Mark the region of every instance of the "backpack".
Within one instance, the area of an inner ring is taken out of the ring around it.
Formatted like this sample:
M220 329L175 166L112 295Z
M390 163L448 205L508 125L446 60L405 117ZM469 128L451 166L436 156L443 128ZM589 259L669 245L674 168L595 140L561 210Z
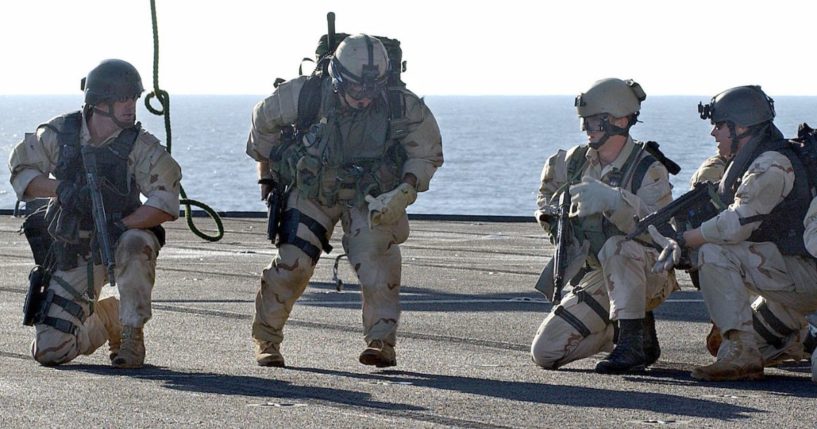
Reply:
M350 34L346 33L333 33L334 42L331 50L329 46L329 35L325 34L320 37L315 53L316 60L307 57L303 58L299 67L299 75L303 77L303 61L315 62L315 68L305 82L299 94L297 118L294 125L295 134L306 131L315 120L320 109L321 99L321 87L324 79L329 78L328 66L336 47ZM381 36L372 36L381 41L387 51L390 65L388 73L388 87L392 88L397 87L405 88L405 84L401 79L401 73L406 71L406 62L402 60L402 51L399 40ZM397 92L389 89L388 94L390 108L392 112L402 112L402 99ZM278 77L272 85L276 88L286 80ZM391 119L398 119L393 115Z
M809 186L813 196L817 190L817 130L813 129L806 123L802 123L798 127L797 137L789 140L792 149L804 166L808 177Z

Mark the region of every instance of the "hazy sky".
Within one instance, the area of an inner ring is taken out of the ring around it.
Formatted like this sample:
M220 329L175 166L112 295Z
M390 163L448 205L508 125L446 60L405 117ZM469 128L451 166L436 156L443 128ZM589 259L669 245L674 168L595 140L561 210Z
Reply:
M268 94L276 77L296 77L300 58L313 56L317 40L326 30L326 12L335 11L337 32L363 32L401 39L408 68L403 80L419 95L467 94L576 94L603 77L635 78L652 95L682 94L711 95L734 85L759 83L771 95L817 95L817 81L813 55L817 32L813 24L817 1L771 1L695 0L676 1L576 0L511 0L487 2L441 0L363 1L286 0L157 0L160 37L160 86L172 94ZM130 61L141 71L146 88L152 88L153 46L149 0L10 0L0 3L0 35L3 65L0 69L0 94L66 94L79 92L79 79L102 59L116 57Z

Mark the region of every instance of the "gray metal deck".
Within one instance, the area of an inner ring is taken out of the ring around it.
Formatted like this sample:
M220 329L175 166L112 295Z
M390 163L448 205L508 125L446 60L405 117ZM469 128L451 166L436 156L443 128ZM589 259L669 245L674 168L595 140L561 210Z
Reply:
M817 385L810 383L807 363L768 370L764 381L736 383L700 383L689 378L690 369L711 360L703 345L709 322L701 297L682 276L684 287L656 312L663 353L659 362L644 374L619 376L595 375L593 359L575 362L557 371L541 370L530 361L529 344L539 324L550 307L532 287L547 256L553 252L536 224L453 221L412 221L412 238L402 247L404 260L402 298L404 312L398 334L398 367L382 370L360 365L356 358L364 346L361 335L359 290L349 264L340 264L345 291L337 293L331 280L332 254L320 260L313 281L293 311L282 350L290 368L282 369L256 367L250 337L250 322L259 273L275 252L262 238L264 224L262 219L225 219L226 235L220 243L205 243L188 231L183 221L170 224L168 246L161 252L154 295L154 317L145 328L148 366L138 370L112 370L103 349L56 368L41 367L28 356L33 329L20 324L26 276L32 263L24 238L16 232L21 221L4 215L0 220L0 394L0 426L143 427L193 426L216 427L645 427L814 427L817 420ZM338 234L332 244L340 248Z

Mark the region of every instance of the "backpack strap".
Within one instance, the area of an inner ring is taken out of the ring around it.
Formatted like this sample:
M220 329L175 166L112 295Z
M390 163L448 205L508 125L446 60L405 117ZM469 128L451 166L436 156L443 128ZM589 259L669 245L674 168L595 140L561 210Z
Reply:
M677 175L681 169L679 165L667 157L660 151L658 142L653 141L648 141L644 143L643 150L649 154L641 159L636 166L632 175L631 188L631 192L635 194L642 184L646 173L654 162L658 161L667 169L670 174Z
M317 116L321 106L322 90L324 75L320 74L314 74L307 78L299 93L297 117L295 124L296 130L306 130L313 124Z

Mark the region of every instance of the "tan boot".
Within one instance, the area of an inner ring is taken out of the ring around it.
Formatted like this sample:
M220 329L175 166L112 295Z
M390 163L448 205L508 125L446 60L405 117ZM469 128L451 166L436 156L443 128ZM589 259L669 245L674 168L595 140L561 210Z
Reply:
M95 310L98 314L98 316L103 323L108 336L109 356L111 362L116 358L121 346L122 325L119 320L119 302L115 296L110 296L96 302Z
M360 363L367 365L373 365L379 368L386 367L396 366L396 354L392 345L388 344L381 340L374 340L369 343L367 348L362 352L359 358Z
M709 352L713 357L717 357L719 348L720 348L722 342L722 338L721 333L718 327L713 322L709 333L706 338L706 347Z
M112 366L119 368L139 368L143 366L145 355L145 349L143 335L143 329L131 326L124 325L122 329L122 340L118 355L112 360Z
M280 352L280 344L267 341L256 340L255 341L255 354L257 363L259 366L274 367L285 367L285 363L284 358Z
M756 380L763 378L763 366L762 357L751 333L731 330L726 333L726 339L730 341L730 347L728 353L711 365L695 368L691 374L694 379L706 381Z

